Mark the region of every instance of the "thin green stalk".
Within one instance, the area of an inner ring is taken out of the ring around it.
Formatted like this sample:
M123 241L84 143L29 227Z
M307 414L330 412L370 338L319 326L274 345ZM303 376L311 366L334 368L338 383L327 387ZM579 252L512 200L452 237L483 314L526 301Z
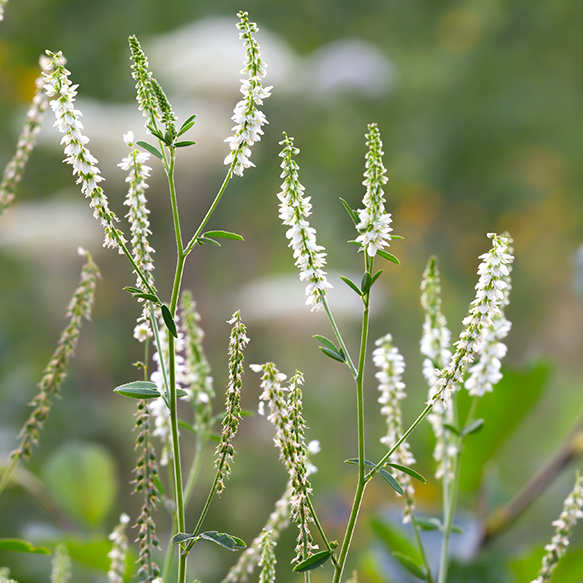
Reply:
M418 525L414 515L412 513L411 521L421 558L426 568L427 572L427 577L426 579L427 583L433 583L433 579L432 577L430 568L421 539Z
M334 565L338 565L336 557L333 551L334 551L326 536L317 516L310 497L309 494L306 498L308 503L309 510L315 525L325 545L327 550L331 553L331 558Z
M185 505L187 505L193 492L195 484L199 475L202 466L202 462L205 446L208 442L209 438L209 432L207 431L202 439L199 437L196 444L196 449L193 461L185 489L184 497L185 501Z
M334 332L336 338L345 355L347 360L347 364L352 374L355 379L359 375L352 361L349 353L334 319L327 302L326 296L322 296L322 302Z
M12 460L5 470L0 481L0 494L2 493L9 481L20 460L20 456L15 455Z

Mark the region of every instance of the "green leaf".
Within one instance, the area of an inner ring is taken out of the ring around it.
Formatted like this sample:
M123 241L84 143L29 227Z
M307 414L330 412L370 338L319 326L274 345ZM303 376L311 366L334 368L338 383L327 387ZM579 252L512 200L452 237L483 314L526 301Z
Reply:
M84 523L93 526L100 526L107 516L114 502L118 486L115 468L115 463L110 453L102 446L95 444L80 442L64 444L52 454L44 464L42 474L46 485L65 510L72 516Z
M396 551L392 553L395 558L399 560L402 565L411 573L421 580L426 581L427 579L427 574L426 567L422 563L418 563L413 559L407 555Z
M303 572L312 570L326 563L331 555L331 551L325 550L312 555L303 561L297 564L293 569L294 572Z
M448 423L444 423L443 426L445 428L451 432L459 436L461 435L460 430L456 427L453 425Z
M395 463L390 462L386 464L384 464L393 467L398 470L414 478L423 483L426 483L426 479L420 474L414 470L407 466L400 465Z
M19 539L4 538L0 540L0 550L5 551L7 550L12 551L39 554L50 554L50 550L45 547L36 547L30 542Z
M171 542L174 544L178 544L196 538L197 540L201 537L199 536L195 537L193 534L185 533L178 533L171 538Z
M359 459L357 458L352 458L350 459L346 460L343 462L349 464L354 465L359 465ZM365 467L368 467L374 468L378 467L371 461L365 459L364 463Z
M143 290L132 286L127 286L122 289L132 294L141 293L143 293Z
M158 297L153 294L141 292L137 293L133 293L133 297L143 299L154 302L157 305L161 305L161 302Z
M358 286L356 284L346 277L342 276L339 277L352 289L360 296L358 297L362 297L362 293Z
M212 244L219 247L222 246L218 242L212 239L202 236L201 236L197 238L197 242L199 245L203 245L205 243Z
M472 423L468 426L463 429L461 433L462 436L466 436L479 431L483 428L484 423L484 419L477 419Z
M421 562L422 560L414 540L410 538L407 532L399 524L391 522L387 520L377 518L373 518L369 523L373 531L385 544L391 552L396 551L408 556L417 562Z
M385 251L381 250L377 250L377 255L378 255L383 258L396 264L400 265L400 261L393 255Z
M196 114L190 116L181 126L177 134L177 137L179 137L191 128L192 128L195 123Z
M148 381L135 381L116 387L113 391L123 396L131 398L147 399L160 397L161 395L155 383Z
M337 361L342 363L346 363L346 359L338 351L330 349L320 346L320 350L329 357Z
M387 471L381 468L379 472L388 484L400 495L404 495L404 492L398 481Z
M181 142L176 142L174 143L174 147L178 148L185 147L189 146L194 145L198 142L195 141L179 141Z
M374 285L374 284L381 274L382 274L383 270L382 269L378 271L377 272L372 278L372 281L371 286Z
M436 518L415 517L415 521L418 526L423 530L429 531L434 530L442 530L443 526L440 520Z
M464 529L458 525L454 524L453 524L451 529L453 533L460 534L464 534Z
M362 293L363 295L367 293L369 291L372 284L372 278L369 272L365 272L362 277L361 280L361 287Z
M136 145L138 145L152 154L158 158L162 160L163 156L161 152L154 146L144 141L139 140ZM155 136L158 137L163 141L164 141L162 136L161 135L159 136Z
M176 389L176 393L177 397L185 397L189 396L189 394L186 390L182 389Z
M340 198L340 200L344 206L349 215L353 221L355 225L359 223L360 222L357 214L348 204L343 198Z
M179 426L193 433L196 433L196 431L192 425L184 420L178 419L177 422Z
M314 335L313 337L321 343L325 347L333 351L338 352L339 352L338 348L336 346L332 341L325 337L321 335Z
M390 235L390 238L393 239L399 240L403 240L404 238L403 236L395 235Z
M162 141L164 141L164 136L162 132L151 124L147 124L147 128L150 132L153 135L157 138Z
M105 539L91 540L87 541L76 539L66 541L66 546L71 558L88 567L106 572L110 569L111 564L111 560L107 555L112 549L112 542L106 538ZM135 557L128 556L127 559L131 565Z
M226 231L218 230L210 231L203 234L203 237L212 237L244 241L244 239L241 235L234 233Z
M242 539L225 533L219 533L216 531L208 531L200 534L200 538L214 542L219 545L232 551L236 552L242 549L246 548L246 544Z
M168 329L172 335L176 338L178 337L177 332L176 325L173 318L169 308L163 304L161 307L161 311L163 319Z

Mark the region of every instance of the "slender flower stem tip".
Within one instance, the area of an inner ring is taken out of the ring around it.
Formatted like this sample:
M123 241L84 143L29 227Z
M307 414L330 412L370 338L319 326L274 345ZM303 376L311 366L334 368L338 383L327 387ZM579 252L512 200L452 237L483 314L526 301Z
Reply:
M295 147L293 138L287 136L284 131L284 139L279 143L284 147L280 154L283 159L281 165L282 171L281 176L284 180L281 186L281 192L277 194L280 201L280 212L279 217L290 229L286 232L286 236L290 241L289 245L293 250L294 263L300 270L300 280L309 282L306 288L306 304L312 306L312 311L324 310L323 299L326 293L333 286L326 280L326 272L322 270L326 263L324 248L316 243L316 231L306 219L311 213L311 197L303 196L304 187L299 181L298 173L299 167L293 157L299 153L299 149Z
M383 153L379 130L376 124L370 124L368 128L370 132L366 135L368 151L365 157L366 161L365 179L363 183L367 190L363 199L364 209L357 210L360 221L356 226L361 234L356 238L356 242L360 243L369 256L374 257L378 250L382 250L385 246L389 246L392 219L390 214L385 211L385 202L383 186L388 180L382 160Z
M94 217L100 220L105 232L104 246L119 248L119 252L124 253L119 243L126 243L123 234L113 225L120 220L109 208L108 200L103 190L98 183L104 180L97 166L98 160L92 155L87 147L89 140L82 132L83 126L80 120L81 112L74 108L77 85L73 85L69 79L70 72L64 66L64 60L61 52L55 53L46 50L48 57L42 77L45 82L44 88L47 95L51 99L50 106L56 117L54 125L64 134L60 144L65 144L64 150L66 157L64 161L73 166L73 174L77 176L77 183L81 185L81 189L84 195L90 199L90 205L94 210Z
M479 257L483 260L478 269L479 280L476 286L476 296L470 306L469 315L462 321L465 327L456 343L456 350L448 367L439 372L439 388L433 397L434 401L440 398L446 404L456 383L462 382L466 365L473 360L475 354L482 349L487 329L492 326L494 317L500 313L501 307L505 299L504 291L507 287L506 279L509 274L509 266L515 258L508 253L509 238L491 233L487 235L492 241L492 249Z
M255 106L262 105L265 98L269 97L272 87L262 87L262 80L266 74L266 63L261 59L259 45L252 34L258 32L257 24L249 21L247 12L240 11L237 15L241 21L236 25L240 32L239 37L243 40L246 51L246 63L240 74L249 74L248 79L241 80L241 92L244 98L236 104L232 118L235 123L232 129L233 135L224 140L229 143L231 152L225 158L224 163L233 166L233 173L241 177L245 169L254 165L249 159L251 152L251 145L260 140L263 133L262 126L268 123L264 114Z

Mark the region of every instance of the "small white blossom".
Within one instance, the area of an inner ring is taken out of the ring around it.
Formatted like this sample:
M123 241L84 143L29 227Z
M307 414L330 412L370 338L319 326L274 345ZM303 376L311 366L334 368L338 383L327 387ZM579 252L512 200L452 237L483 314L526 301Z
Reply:
M241 81L242 85L240 90L244 97L236 104L232 118L236 125L232 129L234 135L225 139L229 144L231 151L223 162L228 165L234 164L233 173L242 177L245 168L255 166L249 159L251 152L250 148L255 142L260 141L263 131L261 127L268 123L264 114L255 105L263 105L263 99L269 97L272 87L262 87L262 80L266 74L266 65L261 58L259 45L252 35L258 31L257 25L249 21L247 12L242 11L237 14L241 21L236 25L240 32L239 37L244 41L247 59L242 74L249 73L249 78Z
M311 213L310 197L303 196L304 186L299 182L298 173L299 167L293 158L300 150L293 145L293 138L289 137L284 132L284 139L279 144L285 146L279 156L283 158L281 165L282 171L281 176L284 180L281 186L282 190L278 195L280 202L280 212L279 217L289 228L285 236L291 241L288 246L292 248L296 266L300 269L300 280L309 282L306 288L306 304L312 306L312 311L324 309L323 300L326 293L333 286L326 280L326 273L323 269L326 263L324 248L316 243L316 230L311 227L306 219Z
M547 583L551 581L553 572L560 559L566 552L572 527L583 517L583 476L577 474L575 484L573 490L565 500L563 510L558 519L552 523L556 528L555 534L550 543L545 546L546 554L543 558L542 566L537 578L531 583Z
M381 395L377 401L382 405L381 412L386 418L387 434L379 440L390 449L399 440L403 432L402 427L402 418L400 402L406 395L404 391L405 385L402 380L402 375L405 369L405 363L403 357L393 345L392 335L388 334L374 342L377 347L373 352L373 362L380 370L375 375L379 382L379 390ZM396 478L400 482L403 489L406 501L402 522L406 523L410 521L414 508L414 497L415 491L409 475L399 471L395 471ZM405 466L412 466L416 461L409 449L409 445L405 440L390 457L390 461Z
M389 245L392 219L390 214L385 211L384 202L384 192L382 187L388 180L382 160L383 153L380 133L376 124L368 124L369 132L366 136L368 149L366 156L366 164L365 179L363 183L366 187L366 191L363 202L365 208L357 211L360 221L356 226L361 234L356 238L356 242L360 243L369 256L374 257L378 251Z
M120 516L119 524L114 528L113 532L109 535L109 539L113 544L112 549L107 555L111 562L110 568L108 572L108 581L111 583L123 583L126 567L126 558L128 550L128 541L125 533L125 529L130 520L129 516L125 513Z
M505 298L504 291L507 286L505 279L510 273L509 266L514 258L507 251L510 238L491 233L487 236L492 239L492 249L479 257L483 260L478 269L479 280L476 286L476 296L470 306L469 314L463 321L465 328L456 343L456 350L448 367L440 371L438 384L439 388L432 398L435 402L439 397L446 405L455 384L462 382L465 367L482 348L486 331L493 323L492 319L499 313Z

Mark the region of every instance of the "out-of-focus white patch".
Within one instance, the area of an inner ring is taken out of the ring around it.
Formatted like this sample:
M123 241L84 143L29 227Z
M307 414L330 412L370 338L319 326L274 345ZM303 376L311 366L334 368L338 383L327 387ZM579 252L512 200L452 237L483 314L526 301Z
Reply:
M242 287L237 302L245 316L245 321L293 318L313 318L314 314L310 312L310 307L305 304L305 282L301 282L297 273L282 275L273 275L255 279ZM335 316L346 318L362 318L362 300L340 279L340 275L344 275L358 284L362 275L330 272L327 277L334 287L328 293L326 297ZM377 313L380 308L386 305L386 291L382 289L382 285L379 281L372 289L371 313Z

